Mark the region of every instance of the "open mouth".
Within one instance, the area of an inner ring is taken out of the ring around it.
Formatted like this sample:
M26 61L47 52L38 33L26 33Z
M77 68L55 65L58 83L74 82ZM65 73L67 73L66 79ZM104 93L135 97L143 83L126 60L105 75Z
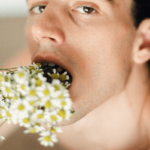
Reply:
M44 73L43 75L47 78L47 82L51 83L54 79L56 79L60 80L61 84L67 88L68 89L69 89L69 85L70 87L72 81L72 77L69 73L69 72L64 69L56 64L55 63L51 63L43 62L45 63L40 63L41 65L40 69L42 69Z

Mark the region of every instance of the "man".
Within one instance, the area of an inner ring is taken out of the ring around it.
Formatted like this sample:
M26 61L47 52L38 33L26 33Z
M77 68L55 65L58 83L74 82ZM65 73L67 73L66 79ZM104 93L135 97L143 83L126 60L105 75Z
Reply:
M64 125L74 124L69 127L64 127L64 135L59 135L60 139L66 148L76 150L146 150L149 148L150 124L150 78L148 61L150 60L150 19L150 4L149 0L80 0L27 0L30 13L29 19L27 24L26 33L32 58L32 62L52 62L62 67L72 75L73 80L69 89L70 94L73 102L73 109L76 113L70 120L62 123Z

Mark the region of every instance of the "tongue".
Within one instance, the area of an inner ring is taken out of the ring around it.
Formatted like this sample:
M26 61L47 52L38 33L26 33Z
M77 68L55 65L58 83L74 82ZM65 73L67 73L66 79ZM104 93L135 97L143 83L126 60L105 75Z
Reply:
M47 82L51 83L54 79L56 79L60 80L63 85L67 88L69 87L72 81L72 78L70 74L65 70L57 65L53 63L41 63L41 69L43 69L44 73L44 77L48 78L47 79Z

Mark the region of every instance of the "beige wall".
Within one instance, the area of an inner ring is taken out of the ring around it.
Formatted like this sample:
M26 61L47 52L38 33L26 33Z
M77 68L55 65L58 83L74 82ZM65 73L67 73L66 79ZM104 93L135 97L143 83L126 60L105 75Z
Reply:
M25 27L26 18L12 18L4 19L0 18L0 66L1 66L17 53L24 47L27 45L26 42L24 31Z

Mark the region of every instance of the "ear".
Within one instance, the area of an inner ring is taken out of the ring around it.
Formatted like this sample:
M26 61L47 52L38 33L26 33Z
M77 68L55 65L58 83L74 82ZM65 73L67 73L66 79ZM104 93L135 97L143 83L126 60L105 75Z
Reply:
M150 59L150 19L147 19L143 21L140 25L137 31L137 32L134 43L133 48L133 59L135 63L142 64L148 62Z

